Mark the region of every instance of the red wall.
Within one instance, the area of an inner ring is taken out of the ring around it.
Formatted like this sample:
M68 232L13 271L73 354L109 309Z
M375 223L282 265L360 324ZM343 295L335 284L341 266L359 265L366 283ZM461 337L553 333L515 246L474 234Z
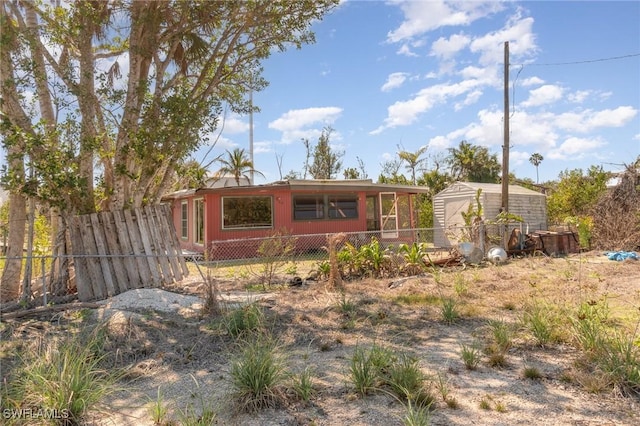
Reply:
M293 220L292 196L298 194L322 194L326 192L292 192L287 188L282 189L272 188L268 190L263 188L257 187L255 192L243 190L240 196L272 196L274 221L273 228L263 229L223 230L221 222L221 203L222 195L218 193L207 193L191 195L173 201L173 220L183 249L198 252L205 252L205 245L194 244L194 199L204 198L205 208L205 239L207 243L234 240L233 244L225 242L225 245L234 246L233 251L255 251L255 245L260 243L251 240L273 235L277 231L286 229L291 235L318 234L332 234L342 232L363 232L367 230L366 215L366 199L367 193L363 191L357 192L358 202L358 219L330 220ZM181 239L181 200L188 200L188 239ZM329 194L340 194L340 191L330 191ZM232 196L237 194L229 192L224 196Z

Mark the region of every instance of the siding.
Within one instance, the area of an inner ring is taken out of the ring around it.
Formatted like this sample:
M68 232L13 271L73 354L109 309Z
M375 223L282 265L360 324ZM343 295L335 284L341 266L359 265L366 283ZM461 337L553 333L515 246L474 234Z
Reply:
M477 188L482 190L480 199L483 209L483 218L491 220L499 214L501 207L502 189L500 184L486 184L457 182L434 196L433 202L434 214L434 244L438 247L449 247L453 244L446 236L445 229L454 226L462 226L464 222L460 211L466 211L470 203L475 203ZM509 185L509 212L522 217L525 221L526 231L532 231L546 228L547 224L546 205L546 196L519 186Z

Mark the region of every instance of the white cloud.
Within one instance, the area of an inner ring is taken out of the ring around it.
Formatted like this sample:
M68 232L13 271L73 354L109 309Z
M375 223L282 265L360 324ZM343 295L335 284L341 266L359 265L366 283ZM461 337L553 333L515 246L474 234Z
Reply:
M556 149L550 150L547 155L551 159L562 160L572 158L581 158L606 145L604 141L599 138L583 138L569 137Z
M394 43L419 36L427 32L441 27L467 25L478 19L489 15L503 9L502 2L496 1L480 1L468 2L439 0L435 1L395 0L390 2L390 4L398 5L404 14L405 19L398 28L388 33L387 37L388 41Z
M554 85L543 85L543 86L529 91L529 98L525 101L520 104L523 107L528 107L545 105L550 104L562 99L564 91L562 87Z
M409 45L408 44L404 44L395 52L399 55L402 55L412 57L417 57L418 55L412 51Z
M389 75L385 84L381 87L381 91L386 92L390 91L401 86L405 82L409 75L408 73L400 72L396 72Z
M532 77L520 80L519 85L525 87L537 85L541 85L545 83L545 81L538 77L533 76L535 77Z
M244 133L249 131L249 124L241 119L238 114L232 114L224 118L224 123L220 123L224 127L223 130L225 134L233 134Z
M262 141L260 142L255 142L254 145L254 154L269 153L273 151L272 148L272 143L268 141Z
M580 90L582 91L577 91L569 94L568 93L567 98L570 102L577 103L582 103L592 94L592 90Z
M515 150L511 150L509 153L509 158L510 168L511 170L511 166L516 166L521 165L528 162L529 159L531 155L527 152L523 152Z
M444 150L450 147L451 146L451 142L449 138L442 136L437 136L435 137L430 139L428 143L429 150L436 150L434 151Z
M380 134L384 129L409 125L416 121L418 115L431 109L437 104L443 103L453 97L459 96L474 89L479 83L475 80L467 80L453 84L442 84L430 86L420 91L412 99L405 101L398 101L388 107L388 115L383 124L376 129L370 132L370 134Z
M608 109L599 111L587 110L575 112L568 112L558 115L555 119L555 125L559 128L564 130L573 131L584 133L592 131L597 128L604 127L620 127L626 124L638 114L638 110L630 106L621 106L615 109Z
M447 39L442 37L435 41L432 45L430 55L446 59L453 57L457 53L467 47L471 41L470 37L463 34L455 34Z
M468 93L464 100L455 104L454 109L456 111L458 111L462 109L467 106L477 103L477 102L482 95L484 93L480 90L475 90L469 93Z
M512 17L503 29L489 33L472 41L470 45L471 52L480 53L479 63L482 65L491 65L504 63L504 42L509 40L509 47L510 63L520 57L525 57L534 54L538 49L535 43L535 38L532 28L534 22L534 18L522 18L518 15Z
M309 108L296 110L291 110L285 113L279 118L269 123L267 127L283 132L282 143L290 143L303 138L316 139L321 133L321 129L309 127L314 126L318 126L322 127L330 125L336 121L342 113L343 109L338 107L313 107Z

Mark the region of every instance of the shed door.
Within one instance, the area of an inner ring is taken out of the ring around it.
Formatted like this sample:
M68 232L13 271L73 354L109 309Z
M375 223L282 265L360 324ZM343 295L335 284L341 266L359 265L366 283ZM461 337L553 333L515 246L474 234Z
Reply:
M390 192L388 193L380 193L380 200L381 234L382 238L398 238L397 200L395 192Z

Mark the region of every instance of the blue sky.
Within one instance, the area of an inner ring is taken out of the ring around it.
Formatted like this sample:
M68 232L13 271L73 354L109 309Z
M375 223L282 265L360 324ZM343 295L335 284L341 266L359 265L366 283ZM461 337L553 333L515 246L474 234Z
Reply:
M510 171L518 177L536 179L536 171L528 160L532 153L538 152L545 157L539 168L540 182L556 179L562 170L601 165L607 170L620 170L616 164L629 163L640 154L640 1L603 2L573 1L500 2L496 1L449 2L445 1L349 1L345 2L313 27L317 43L281 53L274 53L264 64L264 77L271 83L264 91L254 94L254 103L262 110L254 116L254 164L266 177L256 176L256 184L280 179L277 157L282 159L281 172L302 171L305 151L301 139L306 137L314 144L325 125L335 129L330 140L334 148L344 152L343 167L358 167L358 157L364 162L369 178L377 180L382 162L395 158L398 147L411 152L428 145L426 156L442 157L462 140L485 147L502 159L504 86L503 71L504 41L510 42ZM236 147L249 148L249 117L228 114L211 156Z

